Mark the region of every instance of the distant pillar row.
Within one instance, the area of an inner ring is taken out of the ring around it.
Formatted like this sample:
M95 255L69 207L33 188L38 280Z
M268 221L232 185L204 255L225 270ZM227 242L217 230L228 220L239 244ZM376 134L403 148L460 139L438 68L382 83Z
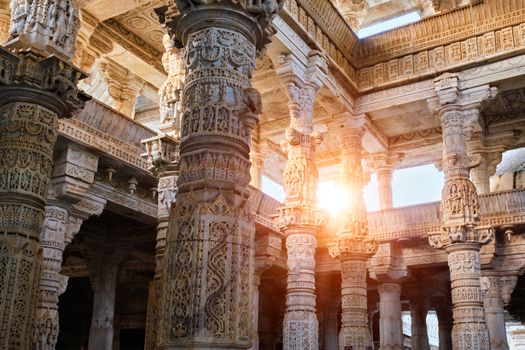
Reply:
M292 55L281 57L282 64L276 69L288 92L290 115L290 126L286 130L286 140L280 145L289 158L283 175L286 195L285 206L277 209L276 224L285 232L286 240L288 273L287 282L286 308L283 327L283 342L285 350L318 350L318 322L316 310L315 263L315 252L317 245L317 235L325 215L315 208L315 199L318 177L317 169L314 162L315 147L320 141L320 136L313 132L313 109L315 97L322 85L327 71L326 60L318 51L312 51L309 56L307 65L303 66L304 70L294 71L301 63Z
M186 46L186 73L182 101L182 117L180 139L180 164L177 182L176 205L171 208L167 234L158 333L159 349L191 348L196 349L247 349L252 346L253 322L254 225L248 200L250 135L257 123L262 108L260 94L250 86L257 53L270 41L273 31L270 24L282 2L273 0L262 3L211 1L203 2L186 1L178 2L178 12L166 7L158 11L161 19L173 34L174 46Z
M33 337L39 275L42 268L42 253L40 241L45 215L45 207L52 166L53 150L57 137L59 118L70 117L88 98L77 89L78 80L84 77L71 63L79 22L77 5L72 1L63 1L51 12L37 16L30 15L37 5L44 11L50 11L49 6L41 6L39 1L17 1L11 9L10 37L4 48L0 48L0 55L4 65L4 74L0 79L0 160L0 177L6 181L0 181L0 210L2 219L0 223L0 268L3 272L0 277L0 304L2 308L0 315L0 347L13 350L30 348Z
M446 183L442 192L441 206L442 234L429 236L430 244L437 248L444 248L448 255L448 263L450 272L453 313L452 345L454 350L469 350L473 349L486 350L490 349L489 336L485 321L480 281L481 270L480 261L480 247L493 239L493 229L489 227L480 228L480 205L476 188L469 178L470 160L467 151L467 142L478 118L480 103L485 99L492 97L496 91L486 86L471 91L459 91L459 79L457 75L447 73L435 79L435 88L438 98L430 103L441 120L443 139L443 156L442 165Z
M340 177L341 185L348 190L348 206L338 219L338 228L335 241L329 248L330 255L338 259L341 263L341 291L342 305L341 328L339 336L339 349L343 350L349 347L356 350L366 350L372 345L370 331L368 326L367 295L367 270L366 265L367 259L377 250L377 244L368 237L366 210L362 193L363 186L361 161L363 129L362 124L362 119L353 119L348 115L348 120L343 120L337 133L341 148L342 173Z

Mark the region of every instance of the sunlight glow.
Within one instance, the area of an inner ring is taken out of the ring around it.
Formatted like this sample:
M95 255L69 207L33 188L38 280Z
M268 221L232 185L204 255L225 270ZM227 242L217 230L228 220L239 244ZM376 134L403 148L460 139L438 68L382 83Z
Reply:
M374 35L383 32L397 28L402 26L416 22L421 19L421 15L417 12L412 12L387 20L377 23L371 25L360 29L357 34L358 38L360 39Z
M350 193L344 187L340 186L334 181L327 181L318 183L317 194L317 207L325 210L333 217L337 216L344 211L343 210L349 206Z

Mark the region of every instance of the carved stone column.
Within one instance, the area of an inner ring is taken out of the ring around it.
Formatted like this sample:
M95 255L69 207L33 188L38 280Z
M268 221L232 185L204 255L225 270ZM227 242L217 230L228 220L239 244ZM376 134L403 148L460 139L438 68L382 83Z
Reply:
M52 186L48 193L48 203L45 208L45 219L40 241L43 253L43 264L39 287L38 300L36 310L36 323L34 343L34 349L50 350L55 348L59 330L58 309L58 298L67 286L67 278L60 274L64 250L79 230L83 220L94 214L99 215L102 211L105 204L104 200L96 202L92 199L86 197L86 192L93 181L98 164L98 158L94 155L68 144L62 151L56 151L60 155L55 159L51 179ZM89 202L90 211L86 211L82 206ZM99 208L95 213L91 210L95 208Z
M413 290L418 292L420 298L416 298L415 295L411 295L410 302L411 328L411 350L430 350L426 320L428 311L428 303L424 296L424 288L413 286Z
M388 153L379 153L371 155L372 167L376 173L377 179L378 189L380 208L382 210L389 209L393 207L392 191L392 183L393 167L389 160Z
M442 298L436 299L435 308L438 320L439 342L439 350L452 350L452 327L453 323L452 312L450 304L450 299L443 297Z
M508 350L509 348L507 341L504 305L502 297L501 285L499 273L495 271L482 271L481 286L483 294L483 298L485 317L490 339L490 350Z
M42 260L39 242L45 215L44 211L52 164L53 148L57 137L58 117L68 117L86 101L88 97L79 92L76 86L82 74L69 63L71 57L78 25L78 14L73 2L63 2L54 8L55 12L49 12L49 7L43 6L43 1L17 1L11 10L11 35L6 47L16 51L16 55L0 47L0 65L3 73L0 79L0 175L0 229L0 268L3 272L0 277L1 292L0 301L0 347L8 349L29 349L32 340L37 291ZM36 11L37 4L45 12L40 16L29 16L30 11Z
M398 350L403 348L401 304L400 296L401 290L401 283L407 276L408 272L402 260L401 253L394 242L379 244L376 252L372 257L370 269L370 276L374 279L378 281L379 301L379 313L380 349L393 349Z
M403 350L402 316L401 301L400 297L401 293L401 286L399 283L385 282L384 283L380 283L378 288L380 299L379 304L380 320L379 318L380 338L380 350Z
M316 311L315 272L315 251L317 244L317 234L325 214L315 209L315 198L318 176L314 160L315 145L320 142L320 137L313 133L313 107L316 94L322 85L322 80L327 72L326 61L318 52L311 52L307 66L303 68L307 73L293 71L297 64L295 56L281 57L281 65L277 70L287 88L290 112L290 126L286 131L286 139L281 145L288 158L284 174L284 185L286 193L285 206L278 209L276 224L285 232L286 240L288 273L287 282L286 310L284 317L283 345L286 350L298 349L309 350L318 350L318 323Z
M264 163L264 155L258 152L252 151L250 154L251 167L250 170L250 176L251 178L250 185L260 190L262 189L262 178Z
M186 79L184 84L179 176L177 183L176 206L172 207L166 245L160 325L160 349L190 348L195 349L248 349L252 344L254 244L254 225L248 200L250 134L256 124L262 108L259 93L251 87L251 73L254 68L256 52L268 43L273 32L270 23L279 10L280 1L274 0L259 3L244 1L177 1L180 13L176 14L166 7L157 11L161 20L174 36L175 46L186 46Z
M169 215L172 205L175 201L177 189L176 183L178 175L179 149L179 144L178 135L173 138L161 133L160 135L150 139L142 140L146 147L146 152L142 156L146 158L148 162L149 168L158 178L158 185L157 189L158 201L158 215L156 245L155 255L156 265L154 278L149 287L145 348L145 350L152 350L157 348L158 340L158 332L162 291L162 285L164 269L164 258L166 243L166 237L169 221ZM178 134L176 127L173 133Z
M90 276L94 293L92 320L89 335L88 350L112 350L114 333L113 326L115 303L115 297L119 259L113 259L109 256L98 256L89 260L90 270Z
M362 125L363 119L346 121L350 126L340 125L337 135L341 148L341 155L342 169L340 185L348 189L348 205L338 219L338 228L336 241L328 248L331 256L340 260L341 264L341 275L342 283L341 287L342 309L341 328L339 336L339 349L343 350L348 347L358 350L366 350L371 344L371 337L368 325L367 292L367 270L366 265L367 259L373 255L377 248L377 244L368 238L366 210L362 194L363 178L361 165L362 139L364 132Z
M486 350L490 348L488 331L485 322L480 283L480 247L493 239L493 229L479 227L480 217L480 207L475 185L469 180L469 172L471 165L467 152L467 143L479 115L479 103L494 94L494 90L485 87L475 88L470 91L459 91L458 75L446 74L435 80L435 88L439 99L437 113L441 121L443 137L443 170L445 177L445 183L442 193L441 209L443 230L441 234L429 237L431 245L438 248L444 248L447 253L451 281L454 324L452 334L453 346L454 350L475 349Z

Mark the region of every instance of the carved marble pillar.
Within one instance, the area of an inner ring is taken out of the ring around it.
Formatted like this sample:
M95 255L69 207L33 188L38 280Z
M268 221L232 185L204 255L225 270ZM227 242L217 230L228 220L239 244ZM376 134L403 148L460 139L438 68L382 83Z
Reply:
M478 194L490 194L490 177L495 174L497 166L501 161L503 149L490 152L471 152L479 158L479 165L471 169L471 179L476 187Z
M264 157L261 153L252 151L250 154L251 167L250 168L250 176L251 178L250 185L260 190L262 189L262 179L264 163Z
M425 288L418 288L417 286L413 286L413 290L419 292L419 299L415 295L411 295L410 302L411 328L411 350L430 350L426 320L428 311L428 303L425 297Z
M3 219L0 223L0 268L3 272L0 277L0 348L13 349L29 349L34 332L34 318L39 275L42 263L42 255L39 242L45 216L44 212L51 169L54 145L57 137L58 117L68 117L87 100L87 96L79 92L76 86L82 74L69 63L78 26L78 17L74 2L61 3L50 12L48 7L42 6L44 16L29 16L30 12L43 5L43 1L17 1L11 10L11 36L5 47L0 49L0 65L3 73L0 79L0 195L0 215Z
M486 271L482 271L481 284L483 295L484 312L490 340L490 350L508 350L509 348L507 341L506 330L504 304L502 297L501 285L499 273L495 271Z
M101 256L92 251L88 264L89 264L91 284L94 290L94 296L92 316L92 321L89 334L88 350L113 350L114 332L113 326L117 278L118 269L120 261L119 257L109 255L105 256ZM91 250L97 249L91 246Z
M319 53L312 51L309 57L309 61L304 70L299 72L294 70L299 63L293 55L281 57L281 65L277 70L287 89L290 112L290 125L286 132L286 140L280 145L289 158L283 176L286 195L285 206L277 209L276 223L284 232L286 237L287 259L288 268L286 306L283 329L283 345L286 350L298 349L309 350L318 350L318 323L316 311L315 272L315 251L317 244L317 236L324 214L315 208L315 198L318 176L314 160L315 145L320 142L320 137L313 132L313 107L316 94L322 85L322 81L327 71L325 58Z
M379 309L380 317L379 321L380 335L380 350L403 350L402 316L401 301L400 297L401 293L401 285L398 283L388 282L384 282L379 284L378 288L380 300L379 303Z
M162 294L162 285L164 269L164 258L166 243L166 234L168 229L169 219L172 204L175 203L175 199L177 188L176 182L178 177L179 145L178 135L172 138L164 134L161 134L153 138L141 141L146 147L146 152L142 156L146 158L148 162L149 168L158 178L157 194L158 204L157 233L155 254L156 266L154 279L150 282L149 290L146 331L145 350L152 350L157 348L161 298ZM178 134L177 130L173 130L174 134Z
M322 311L318 314L323 318L320 318L319 349L327 350L330 349L338 349L339 325L338 315L340 304L340 293L334 281L340 277L332 273L328 273L326 274L318 274L316 280L318 288L318 295L319 309Z
M392 190L392 186L393 166L392 161L387 152L372 154L370 158L371 164L372 169L376 172L377 179L380 209L383 210L388 209L393 207Z
M4 0L0 1L0 45L4 43L9 37L10 17L9 1L7 0Z
M444 297L439 299L437 303L435 303L435 308L438 320L439 344L439 350L452 350L452 329L453 323L452 312L449 299Z
M39 291L36 312L36 323L34 343L34 349L51 350L55 348L59 330L58 309L58 298L67 286L67 278L60 274L64 250L78 232L83 221L92 215L99 215L104 208L105 200L100 200L96 202L90 198L86 198L86 191L92 183L98 166L98 157L90 153L71 145L67 145L64 149L56 152L59 156L55 159L51 179L52 186L48 193L48 203L45 208L45 219L40 241L43 253L43 264L39 287ZM82 206L89 202L90 210L86 211Z
M252 344L254 244L254 225L248 200L250 134L256 124L262 107L259 93L251 87L251 74L255 64L256 53L268 43L273 32L270 23L280 7L280 1L273 0L262 3L223 1L186 1L177 2L179 14L166 7L157 10L160 19L174 35L175 46L186 46L186 77L183 94L179 176L177 183L176 206L172 206L168 229L164 265L162 302L159 331L161 349L191 348L196 349L248 349Z
M458 350L475 349L486 350L490 348L488 331L485 322L480 282L480 247L493 239L493 228L479 228L480 216L480 207L475 185L469 180L469 172L471 165L467 152L467 142L475 126L479 113L479 103L485 99L493 96L495 91L486 86L466 91L459 91L459 77L455 74L446 74L435 79L435 88L438 98L437 114L441 120L443 139L443 170L445 177L445 183L442 193L441 209L443 233L429 237L430 245L439 248L444 248L448 255L448 262L450 273L454 323L452 333L453 349Z
M348 189L348 205L338 219L338 228L336 241L328 248L331 256L340 260L341 264L341 278L342 282L341 289L342 307L341 328L339 336L339 349L343 350L348 347L358 350L366 350L371 344L371 337L368 325L367 292L367 272L366 263L368 258L372 256L377 248L377 244L368 238L366 211L362 193L363 177L361 165L362 139L364 132L362 127L363 118L355 120L344 121L340 124L349 123L350 125L340 125L337 135L341 148L341 156L342 168L340 185Z

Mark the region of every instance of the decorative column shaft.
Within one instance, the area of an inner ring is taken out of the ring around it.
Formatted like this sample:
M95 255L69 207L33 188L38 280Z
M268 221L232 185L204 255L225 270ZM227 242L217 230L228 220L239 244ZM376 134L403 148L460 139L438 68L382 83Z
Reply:
M91 273L92 286L94 290L94 296L91 327L89 333L88 350L112 350L114 333L113 326L117 278L119 262L107 257L99 257L89 261ZM91 249L97 249L92 246Z
M366 350L371 344L371 337L368 325L367 292L367 274L366 261L377 249L376 243L368 238L366 211L362 193L363 176L361 164L362 142L364 131L361 126L364 119L350 121L351 126L342 126L336 133L341 146L341 156L342 168L340 185L348 189L348 205L338 219L338 229L336 241L329 249L330 255L339 259L341 263L341 271L342 325L339 337L339 349L343 350L349 347L358 350Z
M380 295L379 307L380 317L379 321L380 335L380 350L403 350L403 339L402 324L401 301L400 297L401 293L401 285L398 283L385 282L379 284L379 297Z
M482 271L481 284L483 295L485 318L489 334L491 350L508 350L509 348L507 341L504 305L502 297L501 285L499 273L495 271Z
M428 306L426 300L418 298L411 298L410 301L411 329L411 348L414 350L430 350L426 320L428 310Z
M177 183L176 206L172 207L166 242L160 324L160 349L190 348L195 349L248 349L252 344L252 337L254 246L254 225L248 200L250 136L262 108L259 93L250 86L256 53L268 43L273 32L270 23L280 7L280 1L273 0L262 3L247 1L177 1L178 14L166 7L157 10L161 21L168 27L177 47L186 46L186 78L183 92L179 176Z
M264 163L264 157L261 153L252 151L250 154L251 167L250 170L250 176L251 178L250 185L260 190L262 189L262 179Z
M448 298L440 298L439 304L435 306L437 316L438 320L439 344L439 350L452 350L452 336L451 338L453 321L452 315L452 311L449 305L450 301Z
M68 223L68 210L60 207L48 205L45 209L45 219L41 238L41 242L43 253L43 264L37 302L35 335L34 342L35 348L44 350L53 349L56 343L59 331L58 312L58 297L63 286L64 282L60 274L62 255L64 249Z
M315 200L318 176L314 160L315 145L320 142L320 137L313 132L313 108L315 97L322 84L322 80L326 73L326 60L317 52L311 52L308 64L305 68L306 73L303 77L293 71L295 56L281 57L282 66L277 69L288 91L290 114L290 125L286 132L286 140L280 145L289 158L283 175L286 195L285 206L278 209L276 224L284 231L286 237L287 261L288 268L286 306L283 329L283 341L284 349L289 349L318 350L318 322L316 312L315 269L315 251L317 244L317 234L324 215L315 208Z
M0 269L4 271L0 275L0 336L0 348L17 350L30 348L32 341L37 290L42 260L39 242L44 220L44 208L46 201L59 117L68 117L86 101L88 97L80 93L76 86L83 74L69 64L74 45L75 35L78 30L77 13L73 2L63 2L51 12L49 6L44 6L43 1L12 1L11 16L11 37L6 47L13 49L23 49L14 54L0 47L0 63L3 73L0 79L0 165L0 230ZM47 52L53 52L57 56L48 56ZM62 23L68 20L72 23Z
M391 208L393 207L392 190L392 168L390 167L379 168L376 172L379 190L378 192L379 194L380 209L382 210Z
M141 141L146 147L146 152L142 156L146 158L148 162L149 168L158 178L157 194L158 196L157 231L155 255L156 266L154 279L150 282L149 291L146 330L145 350L152 350L157 348L158 340L158 332L162 291L162 286L164 270L164 259L166 243L166 238L169 222L169 215L176 196L177 188L176 182L178 177L179 149L179 143L178 134L179 130L178 125L172 125L174 137L170 137L164 134L145 140Z
M458 75L446 74L435 80L435 88L439 99L437 113L441 121L443 140L443 158L442 165L445 178L445 183L442 193L441 209L443 230L441 234L429 237L431 245L438 248L444 248L447 253L451 282L454 325L452 333L453 349L458 350L474 349L485 350L490 348L488 331L485 322L480 283L480 247L493 239L493 228L479 228L480 216L480 206L476 188L469 178L471 163L467 151L467 142L473 130L479 114L479 102L494 95L494 90L487 87L476 88L469 92L459 90Z

